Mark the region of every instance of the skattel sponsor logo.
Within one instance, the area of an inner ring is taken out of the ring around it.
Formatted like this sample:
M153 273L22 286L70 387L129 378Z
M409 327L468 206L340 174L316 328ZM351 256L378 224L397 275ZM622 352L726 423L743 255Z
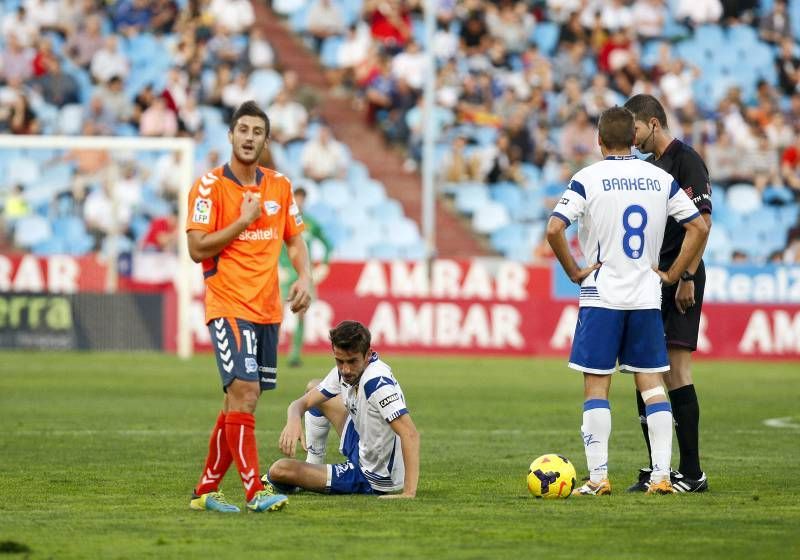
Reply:
M246 230L238 235L238 239L242 241L257 241L278 239L277 230L273 228L268 229Z
M398 393L395 393L379 401L379 405L383 408L384 408L391 403L396 401L400 398Z

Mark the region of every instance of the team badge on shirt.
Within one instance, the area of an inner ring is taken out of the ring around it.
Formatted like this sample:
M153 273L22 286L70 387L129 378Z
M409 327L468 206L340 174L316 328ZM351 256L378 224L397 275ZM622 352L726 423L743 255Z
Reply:
M192 222L203 224L210 224L210 215L212 206L212 202L210 199L202 198L196 198Z
M276 201L269 200L264 203L265 210L268 216L271 216L277 214L281 207Z

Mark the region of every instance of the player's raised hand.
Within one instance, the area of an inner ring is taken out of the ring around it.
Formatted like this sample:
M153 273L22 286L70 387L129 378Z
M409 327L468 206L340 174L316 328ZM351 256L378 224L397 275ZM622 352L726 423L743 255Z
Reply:
M602 262L598 262L593 265L579 270L570 277L570 280L574 283L580 285L583 281L587 277L602 266Z
M243 195L243 199L240 208L240 218L245 221L248 226L261 216L261 202L259 194L247 191Z
M279 448L283 454L290 458L294 458L296 453L296 444L299 439L303 450L307 451L307 449L304 432L299 422L293 423L287 423L282 432L279 439Z
M301 276L298 280L293 283L289 290L288 297L288 301L292 312L297 313L303 312L307 310L311 302L311 283L309 279Z

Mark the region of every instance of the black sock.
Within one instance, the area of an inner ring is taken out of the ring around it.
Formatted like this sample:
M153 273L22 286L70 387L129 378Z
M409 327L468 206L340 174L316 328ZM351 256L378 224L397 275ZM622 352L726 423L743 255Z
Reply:
M648 457L647 461L652 470L651 456L651 445L649 437L649 431L646 416L646 406L641 394L637 389L636 394L637 405L640 423L647 449Z
M699 421L700 411L694 385L688 385L668 392L676 425L676 432L680 453L680 465L678 470L688 478L699 479L702 475L699 459Z

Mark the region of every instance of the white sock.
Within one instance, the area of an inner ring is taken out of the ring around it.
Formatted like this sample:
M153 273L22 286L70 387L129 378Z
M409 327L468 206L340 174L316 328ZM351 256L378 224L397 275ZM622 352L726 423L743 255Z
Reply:
M646 413L649 436L651 447L651 459L653 467L650 482L658 482L670 479L670 467L672 447L673 418L670 403L665 401L646 405Z
M608 400L602 399L591 399L584 402L583 423L581 427L590 478L591 482L597 483L608 478L608 446L611 430L611 421L610 406Z
M305 412L305 428L307 451L306 462L314 464L325 464L326 447L329 430L331 425L329 420L320 413L318 409L313 409Z

